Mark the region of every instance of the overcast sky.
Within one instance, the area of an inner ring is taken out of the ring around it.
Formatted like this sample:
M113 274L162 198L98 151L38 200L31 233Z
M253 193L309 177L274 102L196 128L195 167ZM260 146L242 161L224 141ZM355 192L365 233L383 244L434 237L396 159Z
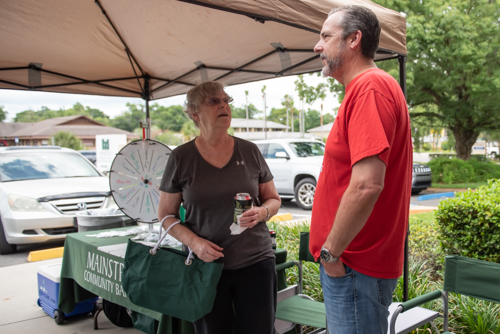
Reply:
M141 98L110 97L85 95L8 90L0 89L0 103L8 113L6 121L11 121L17 113L26 110L40 110L43 105L54 110L71 108L74 104L78 102L85 106L99 109L112 118L116 117L127 110L126 103L145 103ZM286 93L294 97L296 107L301 107L294 83L297 77L291 76L226 87L226 92L235 99L233 103L236 107L245 107L245 90L249 91L248 100L260 110L265 109L261 89L266 84L266 97L267 113L273 108L282 108L281 102ZM329 92L323 103L323 112L333 114L332 110L338 107L338 98ZM171 97L150 102L166 106L184 104L185 95ZM315 75L304 75L304 79L307 84L316 86L320 82L327 82L324 78ZM311 108L319 111L322 102L318 100ZM309 106L305 106L306 111Z

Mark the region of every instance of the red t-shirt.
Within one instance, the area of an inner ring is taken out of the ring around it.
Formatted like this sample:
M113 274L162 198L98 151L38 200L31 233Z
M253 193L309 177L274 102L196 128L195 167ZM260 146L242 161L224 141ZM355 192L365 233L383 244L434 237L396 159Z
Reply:
M405 98L397 81L383 70L375 69L363 73L350 82L346 89L346 94L327 140L322 169L317 184L313 206L310 233L310 251L316 259L332 227L341 199L349 184L353 165L360 160L377 154L386 164L386 171L384 188L377 201L372 212L365 225L345 250L341 257L342 261L351 268L366 275L379 278L396 278L401 276L404 258L404 241L407 230L412 176L412 148L410 120Z

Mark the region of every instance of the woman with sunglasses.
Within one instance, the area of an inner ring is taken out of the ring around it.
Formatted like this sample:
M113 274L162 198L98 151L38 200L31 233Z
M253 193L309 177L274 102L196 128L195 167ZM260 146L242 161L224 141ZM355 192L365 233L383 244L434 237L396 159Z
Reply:
M194 251L198 258L206 262L219 261L224 262L224 269L217 288L217 294L212 311L194 323L196 334L231 334L235 324L239 334L274 334L274 320L277 288L274 253L266 221L278 212L281 202L273 181L273 177L262 155L255 144L229 135L228 130L231 124L230 98L220 83L209 81L192 88L187 94L185 113L201 131L197 138L176 148L170 155L160 187L160 204L157 215L160 220L167 215L178 215L181 201L186 212L184 226L179 224L172 227L171 234ZM233 223L234 199L237 193L249 193L253 200L253 208L243 213L240 219L240 228L247 228L239 234L232 234L230 228ZM165 229L178 219L168 217L162 225Z

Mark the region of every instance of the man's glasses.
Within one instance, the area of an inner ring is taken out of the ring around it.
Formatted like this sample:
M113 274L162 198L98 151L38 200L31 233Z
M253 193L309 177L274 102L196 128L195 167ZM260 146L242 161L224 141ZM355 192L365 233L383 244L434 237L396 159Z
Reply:
M233 102L233 98L229 97L225 97L221 99L222 98L216 97L212 97L208 99L207 99L205 103L210 106L214 106L219 105L224 102L227 106L228 105Z

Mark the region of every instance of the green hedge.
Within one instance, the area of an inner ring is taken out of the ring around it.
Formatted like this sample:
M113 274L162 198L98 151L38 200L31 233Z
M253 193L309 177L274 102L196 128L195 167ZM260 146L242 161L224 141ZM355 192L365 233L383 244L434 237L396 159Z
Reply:
M432 183L442 183L449 184L460 183L479 182L494 178L500 178L500 166L495 163L486 161L479 161L475 159L471 159L466 161L455 158L437 158L429 161L428 165L429 165L432 171Z
M489 180L487 185L479 187L476 191L469 190L465 192L457 193L455 198L448 199L440 202L436 215L436 219L439 225L440 231L441 246L445 254L453 254L495 262L500 262L500 182L497 180Z

